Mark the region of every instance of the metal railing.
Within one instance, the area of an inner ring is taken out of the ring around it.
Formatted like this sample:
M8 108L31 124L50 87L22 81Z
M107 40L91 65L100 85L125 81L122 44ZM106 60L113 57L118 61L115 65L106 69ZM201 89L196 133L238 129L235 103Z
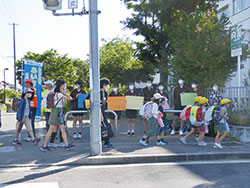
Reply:
M82 110L78 111L68 111L65 115L65 125L67 128L67 122L69 115L73 114L84 113L88 113L89 115L90 111ZM115 112L111 110L105 110L105 113L111 113L115 115L115 136L119 136L118 123L117 125L118 118L117 114Z

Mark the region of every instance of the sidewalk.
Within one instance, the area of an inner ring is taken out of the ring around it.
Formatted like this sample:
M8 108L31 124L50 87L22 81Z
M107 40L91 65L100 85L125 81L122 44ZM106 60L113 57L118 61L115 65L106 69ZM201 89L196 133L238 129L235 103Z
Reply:
M180 136L177 135L173 136L165 136L168 143L166 146L156 146L155 143L156 142L155 138L150 138L150 144L146 147L138 144L143 132L141 120L137 120L136 125L136 136L127 136L126 124L125 120L122 120L119 137L112 138L113 147L109 148L103 148L103 154L99 156L90 157L89 154L90 149L89 144L89 124L85 122L83 132L83 139L72 140L72 137L69 138L70 142L74 142L75 146L72 150L66 151L62 148L51 148L52 152L45 153L41 151L39 147L42 143L40 141L39 146L35 146L31 143L27 143L22 140L22 146L13 146L11 143L13 138L15 123L15 114L6 114L3 118L3 127L0 132L0 141L5 143L4 147L0 147L0 167L25 166L75 165L111 164L147 163L160 162L175 162L194 161L217 160L246 159L250 159L250 144L244 144L226 139L223 143L224 149L222 150L213 148L214 140L213 138L206 137L205 140L209 145L205 147L199 147L193 136L187 139L188 144L184 145L179 141ZM37 129L38 137L42 138L45 133L44 122L36 123ZM72 136L72 123L69 121L69 132ZM22 138L26 137L26 131L22 130Z

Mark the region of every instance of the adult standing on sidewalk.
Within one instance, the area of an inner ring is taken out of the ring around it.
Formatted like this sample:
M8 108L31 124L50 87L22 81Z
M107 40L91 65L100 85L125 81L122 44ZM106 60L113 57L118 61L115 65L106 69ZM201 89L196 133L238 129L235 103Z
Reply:
M192 90L191 88L190 92L193 93L197 93L197 96L203 96L201 90L197 87L199 86L199 82L195 80L194 80L191 85Z
M154 94L155 94L155 90L152 86L152 80L148 79L146 83L146 87L142 89L142 95L144 98L144 104L145 104L150 101ZM146 131L147 127L147 120L145 117L143 120L143 126L144 132Z
M43 93L42 107L44 112L46 123L46 128L48 132L49 127L49 123L48 123L51 112L51 109L48 109L47 106L47 98L48 94L54 91L53 87L54 85L54 83L50 80L49 80L45 82L45 89Z
M71 92L70 96L72 97L71 104L71 108L74 112L75 111L83 110L83 107L82 109L78 108L78 98L80 94L86 94L86 93L82 88L82 82L79 80L78 79L75 83L75 87ZM74 113L73 116L73 131L74 133L73 138L75 139L79 138L80 139L82 138L82 134L83 120L83 113ZM78 134L76 128L77 120L79 121L79 127Z
M212 106L219 106L220 104L220 102L223 98L219 90L219 87L217 83L214 83L213 88L213 90L209 97L209 104Z
M188 92L188 88L184 85L185 81L186 80L182 77L180 77L178 81L178 83L179 85L174 88L174 109L177 110L182 110L186 107L181 105L181 94L187 92ZM173 128L171 132L171 135L174 135L175 133L176 124L180 115L179 111L178 113L174 113ZM179 135L183 135L183 132L184 120L181 120L181 124L180 128Z
M30 101L30 116L32 129L34 136L35 137L36 137L35 128L35 118L37 110L37 94L35 88L33 87L33 83L31 79L26 79L24 83L25 84L25 88L30 88L33 92L30 98L29 97ZM28 137L24 139L25 141L30 142L32 141L31 136L32 135L28 135Z

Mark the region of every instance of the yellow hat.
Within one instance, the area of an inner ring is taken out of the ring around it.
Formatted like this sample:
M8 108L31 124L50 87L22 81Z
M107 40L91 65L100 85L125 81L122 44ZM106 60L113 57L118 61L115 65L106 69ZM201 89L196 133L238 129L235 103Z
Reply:
M201 96L197 96L196 98L195 96L195 102L200 102L200 101L202 97Z
M226 98L225 98L221 100L221 104L223 105L227 104L231 102L232 101Z
M208 101L209 100L205 97L202 97L200 101L201 104L203 105L207 103Z

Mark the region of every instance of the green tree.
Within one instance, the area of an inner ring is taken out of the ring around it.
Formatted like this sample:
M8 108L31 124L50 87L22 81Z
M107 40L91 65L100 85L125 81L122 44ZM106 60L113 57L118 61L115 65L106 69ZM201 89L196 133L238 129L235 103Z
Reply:
M195 9L198 4L201 10L205 10L214 6L219 0L190 0L186 1L182 0L151 0L147 1L143 0L120 0L124 2L128 9L133 11L132 17L127 19L123 22L127 28L135 30L134 34L137 35L143 36L145 40L143 43L138 43L138 55L139 59L146 63L154 66L156 71L160 73L160 78L162 83L168 83L168 75L171 73L170 68L170 60L172 56L173 50L169 34L168 35L167 29L175 19L171 16L178 10L183 10L188 13L192 13Z
M77 79L80 78L87 87L88 77L88 63L83 61L79 59L73 59L66 56L68 55L60 55L56 50L52 49L47 51L46 51L42 54L35 53L31 52L29 52L22 58L29 60L43 63L43 81L50 80L56 80L60 78L64 79L66 82L68 86L72 87ZM17 72L17 76L20 84L21 80L21 72L22 62L20 59L17 63L18 68Z
M6 98L11 98L20 97L20 93L17 91L13 89L7 89L5 90L6 96ZM4 89L1 89L0 92L0 98L4 98Z
M131 82L140 81L144 81L152 76L151 74L154 67L150 64L148 65L144 62L140 61L136 56L136 51L133 47L134 43L127 39L126 40L122 40L118 38L115 38L109 42L105 41L104 40L105 44L101 47L100 52L100 63L101 77L106 77L110 79L114 84L114 82L123 84L127 85Z
M237 58L231 58L230 39L230 30L227 28L228 20L224 15L219 21L215 9L209 9L202 12L198 6L191 14L178 9L172 17L173 23L166 29L171 39L171 43L174 50L173 50L171 62L171 71L176 81L180 76L184 76L189 85L194 80L200 81L200 87L203 89L210 87L216 82L222 86L237 68ZM244 52L248 53L245 45Z

